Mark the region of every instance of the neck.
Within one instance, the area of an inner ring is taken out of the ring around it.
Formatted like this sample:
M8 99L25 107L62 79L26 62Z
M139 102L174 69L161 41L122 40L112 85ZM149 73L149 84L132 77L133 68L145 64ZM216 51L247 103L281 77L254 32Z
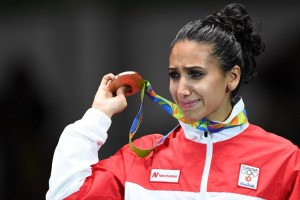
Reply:
M216 111L207 116L206 118L211 121L223 122L224 121L229 117L232 111L233 107L233 106L230 99L228 98Z

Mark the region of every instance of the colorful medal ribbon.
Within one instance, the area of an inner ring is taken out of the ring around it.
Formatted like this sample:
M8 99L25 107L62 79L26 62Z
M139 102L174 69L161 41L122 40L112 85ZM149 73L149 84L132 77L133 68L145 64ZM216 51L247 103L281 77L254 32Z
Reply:
M236 115L229 123L225 123L216 121L212 121L205 118L198 121L192 122L187 121L184 117L178 105L156 94L153 89L149 81L144 80L144 84L141 90L141 102L139 111L135 117L129 132L129 145L132 151L134 151L138 156L142 158L147 156L160 144L174 131L170 132L166 135L160 139L156 145L149 149L141 149L133 145L132 139L134 136L142 121L143 115L143 101L145 92L149 96L151 100L162 108L168 113L177 119L197 129L204 131L204 132L215 133L228 128L239 126L248 122L247 117L246 111L245 109Z

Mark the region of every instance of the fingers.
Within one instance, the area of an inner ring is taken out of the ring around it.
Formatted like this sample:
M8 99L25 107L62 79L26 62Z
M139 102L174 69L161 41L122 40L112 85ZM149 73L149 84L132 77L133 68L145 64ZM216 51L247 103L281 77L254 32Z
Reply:
M108 74L107 74L104 76L103 77L100 84L100 87L104 87L107 88L107 87L111 80L112 80L116 77L111 73L110 73Z
M108 73L110 74L106 74L102 79L101 84L106 85L107 85L109 81L113 80L115 77L112 73Z
M111 92L109 90L108 86L111 80L112 80L116 77L111 73L104 75L103 77L98 88L98 90L96 96L102 96L100 97L107 96L112 96Z
M116 95L114 95L109 91L108 84L116 77L111 73L104 76L103 77L100 84L93 101L92 107L97 109L103 112L108 116L111 118L113 115L122 111L126 108L127 104L125 93L126 91L126 87L121 87L116 91Z
M121 86L121 87L117 89L116 94L116 96L123 97L125 98L125 93L127 89L127 87L125 86Z
M123 110L127 107L127 100L125 94L126 90L126 86L121 86L123 87L118 88L116 94L117 95L113 98L119 99L117 101L119 104L119 110L116 112L121 112Z

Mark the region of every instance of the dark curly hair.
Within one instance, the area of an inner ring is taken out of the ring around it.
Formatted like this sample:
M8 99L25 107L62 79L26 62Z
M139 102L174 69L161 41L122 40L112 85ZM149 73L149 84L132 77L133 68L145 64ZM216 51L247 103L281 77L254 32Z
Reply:
M228 5L219 12L214 13L204 18L187 23L178 33L171 44L171 50L178 41L188 40L191 41L195 41L199 43L207 43L213 45L213 51L212 55L216 57L219 61L221 69L225 72L229 71L236 65L240 66L241 70L241 80L237 88L232 93L232 97L234 97L238 94L241 83L247 83L253 80L257 73L255 57L259 55L264 51L265 47L264 43L261 41L261 37L256 30L260 28L260 24L254 24L243 5L234 3Z

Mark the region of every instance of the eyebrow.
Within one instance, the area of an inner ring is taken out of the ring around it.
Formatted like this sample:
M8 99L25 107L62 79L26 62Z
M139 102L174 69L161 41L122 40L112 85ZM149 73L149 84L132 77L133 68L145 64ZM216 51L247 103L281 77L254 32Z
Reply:
M183 66L184 70L192 70L199 69L197 70L201 69L199 70L204 70L205 68L201 66L188 66L190 67L184 66L184 68ZM169 67L168 70L175 70L179 67Z

